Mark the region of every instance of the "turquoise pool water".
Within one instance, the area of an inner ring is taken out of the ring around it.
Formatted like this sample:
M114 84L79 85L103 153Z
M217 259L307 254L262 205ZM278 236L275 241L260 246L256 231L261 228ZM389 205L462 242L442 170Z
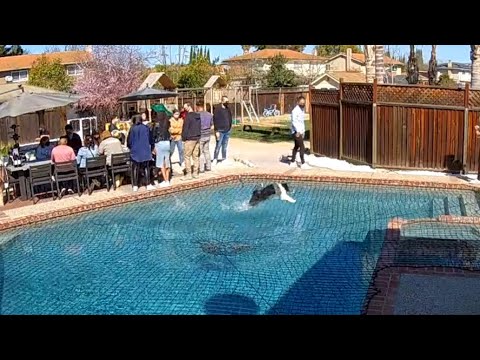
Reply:
M0 233L0 313L5 314L359 314L379 255L388 221L395 216L412 219L437 216L445 212L444 199L449 201L449 213L479 213L473 192L463 192L332 184L290 183L296 203L290 204L273 198L251 209L248 204L255 182L224 185L184 192L177 195L124 205Z

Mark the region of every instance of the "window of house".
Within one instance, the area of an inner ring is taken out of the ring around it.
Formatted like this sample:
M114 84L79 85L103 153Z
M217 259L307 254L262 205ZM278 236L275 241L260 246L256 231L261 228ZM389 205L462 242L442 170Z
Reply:
M78 64L75 64L71 65L67 65L67 74L71 76L78 76L83 74L83 70Z
M28 70L23 70L19 71L12 71L11 75L13 79L12 78L12 82L20 82L27 81L28 79Z

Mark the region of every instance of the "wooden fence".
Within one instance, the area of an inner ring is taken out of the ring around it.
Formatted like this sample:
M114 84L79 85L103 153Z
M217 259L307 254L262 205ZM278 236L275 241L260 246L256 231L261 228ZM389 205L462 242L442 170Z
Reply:
M311 146L314 153L378 167L401 169L423 169L428 170L477 172L479 165L480 140L476 137L474 127L480 120L480 91L470 90L468 86L464 89L456 89L425 86L342 83L339 90L310 90L312 131Z

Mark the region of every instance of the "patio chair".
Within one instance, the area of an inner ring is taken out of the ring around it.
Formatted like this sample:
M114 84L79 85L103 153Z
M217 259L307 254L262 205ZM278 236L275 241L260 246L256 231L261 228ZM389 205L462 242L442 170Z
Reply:
M50 192L52 195L54 201L55 199L55 191L53 183L52 174L52 164L44 164L42 165L34 165L30 166L30 175L29 179L31 190L31 194L34 205L38 200L35 195L36 195L35 191L35 187L43 185L44 186L50 184Z
M89 188L91 178L101 177L105 177L107 189L108 192L110 188L108 176L108 172L106 164L106 156L98 156L100 157L86 158L86 165L84 171L83 180L86 181L86 186L84 182L84 188L88 190L90 196L92 192Z
M125 153L111 154L111 164L110 168L112 181L114 190L116 190L116 186L115 175L119 174L126 173L132 178L132 169L130 157L130 152L123 152Z
M4 178L6 179L8 183L8 187L5 187L6 197L7 195L7 201L8 203L14 200L16 197L17 190L17 186L19 186L20 182L20 180L12 175L5 167L2 167L2 171L6 172L5 173L3 177ZM12 200L10 198L10 193L12 190L13 196ZM3 196L3 194L0 195Z
M76 161L75 160L66 162L58 163L54 165L55 170L54 171L54 175L56 184L57 192L60 200L63 195L61 193L59 184L62 182L72 182L76 184L77 191L80 197L81 195L78 170Z

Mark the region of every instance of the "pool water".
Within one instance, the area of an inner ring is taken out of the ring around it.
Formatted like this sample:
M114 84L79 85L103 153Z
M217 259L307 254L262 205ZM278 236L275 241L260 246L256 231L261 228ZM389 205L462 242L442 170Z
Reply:
M291 183L295 205L272 198L250 209L248 202L254 186L261 182L241 182L182 192L176 195L128 204L0 233L0 314L360 314L372 274L382 246L387 222L394 216L410 219L437 216L445 209L434 205L451 198L449 212L455 212L467 208L470 213L479 213L473 192L464 192L333 184ZM458 196L464 197L462 209L458 205Z

